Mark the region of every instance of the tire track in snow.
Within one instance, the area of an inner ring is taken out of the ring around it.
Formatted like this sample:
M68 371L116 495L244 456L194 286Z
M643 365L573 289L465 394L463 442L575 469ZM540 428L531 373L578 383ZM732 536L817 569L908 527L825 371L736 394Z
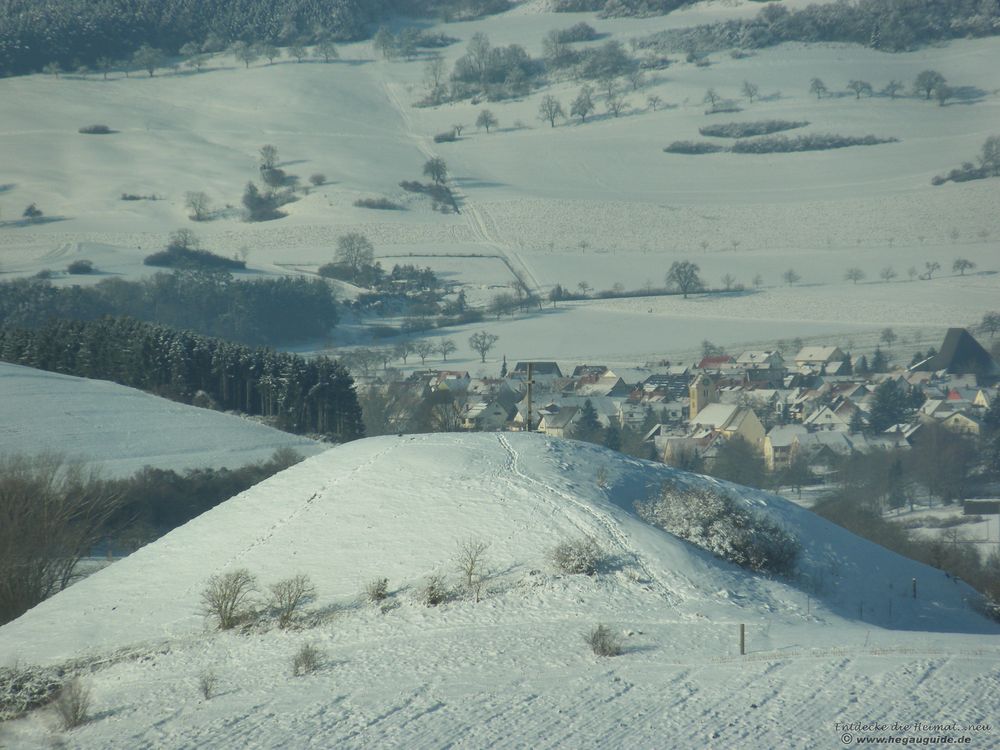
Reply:
M628 538L609 515L598 510L591 505L579 500L570 494L542 482L521 472L518 466L519 455L504 435L497 433L497 440L510 457L509 464L512 472L526 482L533 484L575 506L590 516L599 526L605 530L622 553L624 558L639 568L646 580L651 581L662 596L672 605L678 602L670 587L659 578L642 560L637 551L633 549ZM550 505L557 506L556 502Z

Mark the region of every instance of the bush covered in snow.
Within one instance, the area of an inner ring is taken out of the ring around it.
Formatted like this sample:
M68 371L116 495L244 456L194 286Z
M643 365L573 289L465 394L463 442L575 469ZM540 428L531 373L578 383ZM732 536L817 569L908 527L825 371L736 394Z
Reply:
M69 730L80 726L88 721L91 702L91 691L77 676L64 683L53 703L54 708L64 730Z
M558 571L565 574L578 574L593 575L608 564L608 555L592 537L583 537L578 539L560 541L551 551L549 557Z
M16 665L12 667L0 667L0 723L20 716L34 709L49 704L62 687L62 675L60 671L52 667L22 666Z
M714 153L724 151L724 147L708 142L682 141L674 141L663 149L666 153L693 154L699 154Z
M322 663L323 653L317 648L309 644L305 644L295 655L293 659L293 676L301 676L316 671Z
M450 593L445 580L443 576L437 575L432 575L426 580L424 585L418 592L418 600L426 606L436 606L443 603L448 600Z
M788 575L794 571L801 549L799 542L783 527L761 514L755 513L730 496L704 488L686 488L668 484L664 486L657 497L636 504L636 512L646 521L722 558L754 571L783 575Z
M737 140L731 150L735 153L762 154L834 149L855 146L874 145L897 142L897 138L880 138L873 135L861 136L848 136L833 134L806 134L792 138L782 135L776 135L749 140Z
M388 579L383 577L374 579L365 585L365 597L368 602L374 604L380 603L388 597Z
M809 121L766 120L751 122L738 122L710 125L699 128L699 133L704 136L736 138L765 135L806 126Z
M612 631L607 625L599 624L584 635L584 640L591 648L594 654L599 656L610 657L622 654L622 646L620 637Z

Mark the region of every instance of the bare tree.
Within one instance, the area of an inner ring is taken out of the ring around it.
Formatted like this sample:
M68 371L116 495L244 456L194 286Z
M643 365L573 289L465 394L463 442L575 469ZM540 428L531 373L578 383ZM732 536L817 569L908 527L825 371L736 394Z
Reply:
M270 607L278 614L279 627L286 628L292 623L294 617L306 604L315 599L316 591L308 576L301 574L285 579L269 586L270 594Z
M277 165L279 156L277 147L271 144L264 144L259 151L259 162L261 171L274 169Z
M889 82L882 90L881 93L887 95L892 99L896 98L897 94L905 88L902 82L894 79Z
M202 593L202 611L208 617L215 619L219 630L232 629L246 617L252 605L253 597L257 590L256 578L244 567L225 574L212 576Z
M706 92L703 98L703 103L709 104L712 110L714 110L721 99L720 95L713 88L709 88Z
M863 93L870 97L873 93L872 86L868 82L861 80L851 80L846 87L855 94L857 99L859 100L862 93Z
M447 356L457 350L457 345L450 339L442 339L437 346L437 350L441 355L443 361L447 361Z
M952 269L953 271L957 271L959 274L964 276L965 271L974 269L977 265L975 263L964 258L958 258L953 262Z
M925 262L925 276L928 281L932 278L933 273L940 269L940 263L936 262Z
M636 91L645 84L645 75L641 68L636 67L629 72L626 77L632 87L632 91Z
M859 267L852 267L847 269L844 276L845 280L851 281L856 285L858 281L865 279L865 273Z
M723 286L726 291L731 290L734 285L736 281L735 277L731 274L727 273L723 275L721 281Z
M287 54L291 57L297 58L296 59L299 64L308 56L308 49L300 42L296 42L287 47Z
M704 285L699 275L700 269L697 264L687 261L674 261L666 275L666 285L678 288L685 300L690 293L700 290Z
M996 312L989 312L984 315L978 329L985 333L989 333L991 340L997 332L1000 332L1000 313Z
M439 157L433 157L424 163L423 174L429 177L437 184L443 184L447 179L448 171L445 161Z
M270 43L264 43L259 48L260 54L267 59L269 65L273 64L274 60L282 56L281 50L276 46Z
M337 244L336 258L337 262L350 267L357 271L367 265L371 265L374 261L374 248L371 242L363 235L359 233L353 232L338 237Z
M887 348L891 347L892 345L898 338L894 331L890 326L881 331L880 336L881 341L886 344Z
M50 455L31 457L8 455L0 457L0 624L12 620L69 584L82 557L110 531L109 526L121 503L120 496L94 472L77 465L65 463L61 457Z
M470 538L459 543L455 559L456 565L463 580L463 584L468 592L473 595L474 601L478 603L481 599L482 590L488 578L485 562L485 553L489 547L488 543L480 539Z
M135 52L132 59L134 64L141 69L146 70L151 78L153 77L156 69L164 65L165 59L164 53L161 50L154 48L147 44L143 44Z
M580 90L577 96L571 104L570 115L574 117L579 117L583 124L587 117L594 111L595 107L593 99L593 89L588 85L584 85Z
M401 359L405 365L408 357L408 356L414 352L414 343L408 340L397 343L393 348L393 354L397 359Z
M654 112L656 112L659 105L661 105L663 102L662 98L657 95L653 94L647 97L647 103L650 108Z
M817 99L821 99L827 92L827 88L822 80L818 78L813 78L810 82L809 91L817 96Z
M230 47L230 51L238 61L243 62L248 69L249 65L259 59L260 54L256 45L251 45L242 41L237 41Z
M782 280L786 282L790 286L796 283L801 280L801 276L793 269L789 269L782 274Z
M928 101L935 90L946 83L945 77L938 72L933 70L924 70L919 73L914 82L914 90L918 93L923 93Z
M755 97L757 97L759 93L759 89L757 85L745 80L742 86L742 94L747 97L748 101L752 104Z
M885 282L889 282L898 275L894 269L891 266L887 266L880 271L879 275L881 279Z
M616 95L606 99L605 104L607 111L617 118L621 112L627 105L626 100L622 97Z
M556 98L550 95L545 95L542 99L539 108L539 119L545 120L550 122L550 126L554 128L556 119L561 118L565 118L565 113L561 104Z
M424 66L424 83L427 89L429 97L434 101L438 102L442 99L445 88L446 65L444 59L439 55L435 55L427 60Z
M469 346L481 356L481 362L485 363L487 353L492 349L500 337L485 331L481 331L470 336L469 341Z
M316 51L324 58L324 62L328 63L332 60L339 59L339 53L333 41L328 38L324 38L316 45Z
M475 123L478 128L484 128L489 133L491 127L498 127L498 119L492 111L484 108L479 113Z
M427 357L437 351L437 345L433 342L429 340L419 340L414 346L414 350L420 358L422 366L425 362Z
M185 206L191 213L189 218L195 221L204 221L210 215L210 201L206 193L199 191L190 191L185 193Z

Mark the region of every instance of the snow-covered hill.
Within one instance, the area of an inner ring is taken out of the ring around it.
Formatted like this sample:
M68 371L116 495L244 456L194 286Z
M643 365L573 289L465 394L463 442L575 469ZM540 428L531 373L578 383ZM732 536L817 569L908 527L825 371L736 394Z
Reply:
M66 736L69 747L213 747L664 747L741 747L822 747L839 743L836 721L905 719L971 721L990 719L1000 696L1000 628L971 611L967 586L864 541L773 495L725 485L745 503L787 526L805 546L796 580L768 580L722 561L638 520L630 508L669 480L693 486L716 482L576 442L520 434L377 437L334 448L281 473L36 607L0 630L0 651L9 662L52 664L86 657L104 661L87 678L93 689L96 720ZM306 573L317 586L316 623L302 629L239 634L211 632L198 612L200 594L210 576L246 567L264 584ZM472 538L488 541L489 591L479 604L461 596L433 609L419 603L415 592L429 575L442 574L458 585L454 560L459 542ZM557 541L590 535L616 560L611 569L593 577L557 574L547 556ZM592 655L580 635L600 621L624 635L625 654L609 660ZM38 714L5 727L15 747L43 742L46 719ZM291 676L291 656L307 642L325 653L322 668L304 678ZM390 599L382 610L360 601L365 583L382 575L389 579ZM209 670L220 678L219 696L207 702L198 695L198 677ZM748 656L738 656L737 623L747 624Z
M0 454L20 454L59 453L69 459L84 461L112 476L127 476L147 466L178 471L194 468L234 468L266 459L278 448L289 447L308 457L324 449L325 445L235 416L174 402L110 382L80 378L0 362Z

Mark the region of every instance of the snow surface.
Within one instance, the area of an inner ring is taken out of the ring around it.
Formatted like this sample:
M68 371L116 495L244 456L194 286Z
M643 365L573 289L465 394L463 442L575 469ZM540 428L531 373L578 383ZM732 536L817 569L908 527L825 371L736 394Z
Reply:
M851 535L781 498L622 456L595 446L529 434L439 435L371 438L331 449L271 478L48 600L0 630L0 651L9 662L51 664L81 659L94 694L94 721L62 737L67 747L138 748L223 747L665 747L826 747L840 743L835 721L991 721L1000 695L1000 627L969 610L967 586ZM722 487L794 531L806 549L795 581L772 580L743 571L642 522L629 509L666 481ZM199 612L199 595L210 576L246 566L265 585L295 574L307 573L319 589L311 627L244 634L210 632ZM444 574L457 586L454 558L458 542L473 536L489 542L488 563L494 574L480 604L461 596L434 609L418 604L415 591L430 574ZM616 558L613 569L593 577L558 575L546 557L557 541L589 534ZM1 739L18 748L45 745L50 718L37 714L7 724ZM623 634L625 653L611 660L592 656L580 636L599 621ZM291 656L306 642L324 650L323 666L306 677L291 676ZM386 575L392 593L384 612L359 600L366 581ZM209 670L219 675L219 695L207 702L198 695L198 676ZM996 729L974 736L972 747L996 747ZM737 623L747 624L748 655L738 655Z
M0 454L25 454L58 453L70 460L81 460L111 476L128 476L146 466L181 471L193 468L234 468L268 459L277 449L287 447L309 457L329 446L236 416L182 404L110 382L79 378L0 362Z

